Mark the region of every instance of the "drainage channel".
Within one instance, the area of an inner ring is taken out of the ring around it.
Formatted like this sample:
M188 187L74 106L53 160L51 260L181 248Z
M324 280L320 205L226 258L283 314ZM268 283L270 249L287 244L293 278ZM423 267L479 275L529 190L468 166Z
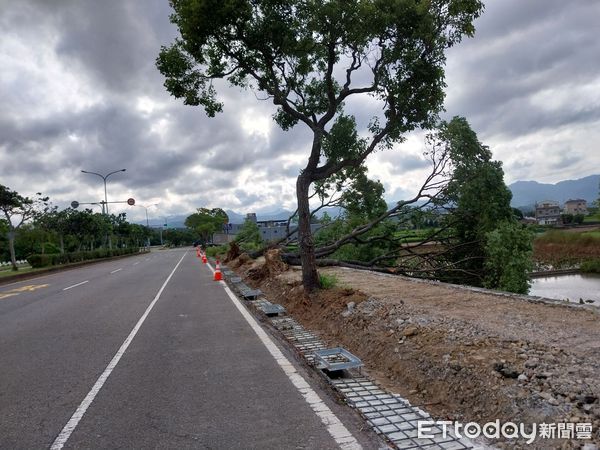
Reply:
M248 304L264 313L272 324L312 367L319 369L329 383L347 403L351 407L357 410L373 430L395 448L403 449L452 450L474 449L479 446L468 439L456 437L450 430L444 430L428 413L396 394L389 393L360 371L362 361L343 348L328 348L318 335L306 329L292 317L286 315L285 307L268 301L260 290L250 288L232 271L221 265L226 281L240 297L246 300ZM420 421L427 421L427 437L419 437L418 425Z

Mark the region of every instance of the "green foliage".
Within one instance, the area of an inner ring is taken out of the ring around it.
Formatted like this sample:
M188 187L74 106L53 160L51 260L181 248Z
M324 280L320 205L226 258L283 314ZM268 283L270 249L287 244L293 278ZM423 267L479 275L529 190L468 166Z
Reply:
M465 119L461 117L455 117L448 123L442 123L440 128L433 138L446 147L452 166L453 172L445 193L439 202L448 207L450 212L445 218L448 229L446 236L452 249L449 253L450 261L458 271L439 275L445 280L460 283L480 285L485 278L485 266L487 234L497 228L498 224L516 221L513 210L510 205L512 194L504 182L501 162L492 160L491 150L479 141L476 134Z
M197 234L193 230L189 229L168 229L163 231L163 239L164 245L171 247L176 247L186 245L190 245L197 239Z
M573 214L567 213L563 214L561 214L561 220L563 224L569 224L573 223L574 219L574 218Z
M215 208L211 209L205 208L198 208L197 212L187 217L185 221L185 226L195 231L200 238L201 243L204 245L212 240L213 233L221 230L224 224L228 223L229 219L226 213L220 208Z
M575 214L573 217L573 221L575 224L579 224L579 225L583 223L585 219L585 216L582 214Z
M510 221L504 221L496 229L486 234L486 245L485 274L484 287L524 294L528 292L530 286L529 281L529 273L533 270L532 253L533 234L520 224Z
M171 21L177 26L181 35L170 47L163 47L157 60L157 67L166 78L165 86L170 93L190 105L202 105L209 117L222 110L211 80L215 78L227 78L233 86L247 87L252 82L257 89L273 96L274 103L280 106L275 119L286 130L301 120L300 115L307 117L327 113L333 100L339 106L345 97L357 93L367 93L387 103L388 117L394 117L393 126L397 132L412 129L416 124L427 126L433 114L441 109L443 100L444 50L460 41L463 35L471 36L474 32L473 21L482 12L483 4L477 0L427 2L387 1L348 1L308 2L297 0L258 2L243 0L216 2L209 0L173 0ZM359 60L365 63L378 56L379 63L373 67L373 83L362 91L350 92L344 73L339 81L330 79L329 67L352 54L356 65ZM288 109L287 96L301 98L295 104L298 115Z
M256 223L251 220L246 220L236 236L235 240L239 245L242 250L246 252L258 250L261 246L263 242L259 227Z
M170 0L174 11L170 18L181 34L170 46L162 48L156 62L158 68L165 77L165 87L174 97L182 99L185 104L202 106L209 117L223 110L213 83L213 79L226 79L234 86L253 89L272 100L277 109L273 119L286 131L302 122L313 134L306 167L300 172L296 186L298 205L300 251L305 255L304 262L315 260L310 233L309 191L313 183L322 183L334 176L342 180L348 177L348 173L360 169L367 157L376 150L390 147L403 140L404 134L419 127L426 129L434 126L443 107L445 50L474 33L473 21L483 12L482 0L442 0L436 1L392 0L332 0L328 2L295 0L253 1L247 0ZM381 106L380 113L358 127L355 117L344 113L344 106L350 97L367 95ZM303 279L307 292L315 288L318 281L316 266L310 262L311 267L303 267Z
M223 245L210 247L206 248L206 252L205 250L206 255L210 257L214 257L226 255L229 250L229 244L225 244Z
M0 212L8 229L7 236L9 252L13 270L18 270L16 262L15 240L18 232L22 226L35 217L43 208L47 208L48 197L42 197L41 193L36 193L36 198L32 199L28 197L25 197L7 187L0 184Z
M596 258L596 259L587 260L581 263L580 268L581 271L585 273L599 273L600 275L600 258Z
M334 275L328 275L320 273L319 276L320 287L323 289L331 289L337 286L339 281L337 277Z

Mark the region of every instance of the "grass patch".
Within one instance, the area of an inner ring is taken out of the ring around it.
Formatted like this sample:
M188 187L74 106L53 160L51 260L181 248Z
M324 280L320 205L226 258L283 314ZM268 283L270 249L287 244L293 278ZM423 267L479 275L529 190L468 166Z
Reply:
M319 278L320 286L323 289L331 289L337 286L339 281L338 278L334 275L319 274Z
M1 270L0 273L0 278L13 276L16 275L24 273L34 272L39 270L41 269L34 269L28 266L24 267L20 267L18 271L8 270Z
M229 244L225 244L220 246L207 247L205 252L208 257L215 257L221 255L221 256L226 255L229 250Z

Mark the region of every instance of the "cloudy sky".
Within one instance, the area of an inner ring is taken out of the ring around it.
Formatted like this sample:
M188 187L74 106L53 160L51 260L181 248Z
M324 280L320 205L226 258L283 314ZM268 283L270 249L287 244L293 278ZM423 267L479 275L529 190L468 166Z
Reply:
M102 180L81 170L105 173L123 168L128 170L109 177L108 200L124 200L133 196L140 205L160 204L148 210L151 217L188 213L201 206L229 208L240 212L294 209L294 180L306 157L308 133L300 128L284 133L271 122L272 105L257 100L255 94L225 87L218 92L225 104L225 112L210 120L200 108L186 107L165 92L162 77L153 64L161 46L170 43L177 34L169 19L168 0L0 0L0 99L0 183L29 196L40 190L62 208L75 199L81 202L102 200ZM530 179L548 183L600 173L600 42L598 38L599 0L488 0L484 15L476 22L477 34L448 52L446 116L463 115L504 165L507 182ZM370 174L384 183L388 202L398 200L413 192L423 175L423 134L415 133L394 151L377 153L369 161ZM144 209L114 205L112 212L127 211L129 219L142 220Z

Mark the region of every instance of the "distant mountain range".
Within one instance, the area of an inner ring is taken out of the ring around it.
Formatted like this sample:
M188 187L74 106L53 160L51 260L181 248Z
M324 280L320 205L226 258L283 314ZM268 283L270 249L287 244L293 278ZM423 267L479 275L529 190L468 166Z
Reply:
M282 209L273 211L261 213L257 211L257 220L261 221L272 220L283 220L288 218L293 212ZM189 215L194 212L191 212L187 214L168 216L167 221L167 226L170 228L185 228L184 222ZM240 213L230 210L225 210L229 218L230 223L240 224L244 222L247 214ZM159 227L164 224L164 220L159 218L157 219L150 219L148 224L152 227Z
M534 181L518 181L508 186L513 195L511 206L526 210L532 210L536 202L546 200L555 200L562 204L569 199L583 198L589 203L598 199L599 193L600 175L593 175L581 179L561 181L555 184L547 184ZM257 211L257 217L258 221L275 220L286 220L293 212L283 209L278 209L264 212ZM168 227L185 228L184 221L191 213L169 216L167 222ZM240 224L244 222L246 215L232 210L226 210L230 223ZM333 217L340 214L340 208L327 208L323 210ZM150 219L149 224L153 227L159 227L165 223L160 219ZM388 207L395 206L391 202Z
M537 202L545 200L552 200L560 202L561 204L570 199L583 199L590 203L598 198L599 194L600 175L592 175L579 179L562 181L555 184L551 184L539 183L535 181L518 181L508 186L513 195L511 203L514 207L531 209Z

